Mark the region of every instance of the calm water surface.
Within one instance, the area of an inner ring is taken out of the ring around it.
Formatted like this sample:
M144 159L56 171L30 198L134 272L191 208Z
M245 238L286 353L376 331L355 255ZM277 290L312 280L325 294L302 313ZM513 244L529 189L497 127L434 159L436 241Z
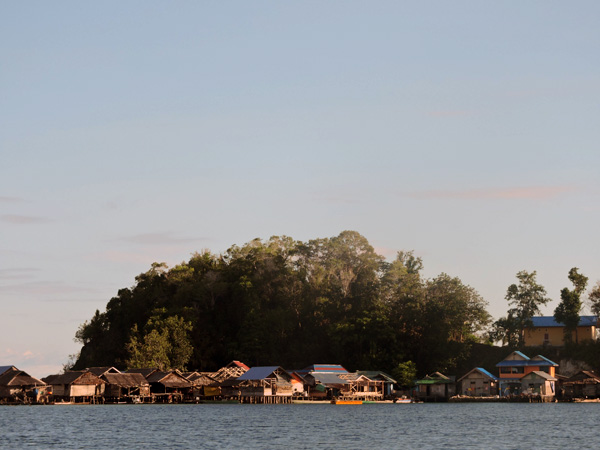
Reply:
M36 448L43 449L91 449L136 448L187 449L277 448L298 449L329 448L362 449L368 448L451 449L599 449L600 404L491 404L295 405L170 405L0 406L0 449Z

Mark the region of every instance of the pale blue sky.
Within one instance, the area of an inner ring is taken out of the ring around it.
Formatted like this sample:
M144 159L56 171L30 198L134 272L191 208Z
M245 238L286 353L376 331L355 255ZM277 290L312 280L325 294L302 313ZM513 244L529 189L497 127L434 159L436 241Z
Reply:
M79 346L71 341L78 326L156 260L176 264L205 248L217 253L260 236L287 235L299 240L334 236L347 229L361 232L381 254L392 259L396 251L413 249L423 257L428 278L445 271L480 291L495 318L506 312L505 292L519 270L535 270L553 300L545 312L552 314L571 267L576 266L595 283L600 277L598 226L600 215L600 126L600 4L596 1L439 1L417 2L387 1L207 1L3 2L0 6L0 299L0 365L13 364L40 377L56 371Z

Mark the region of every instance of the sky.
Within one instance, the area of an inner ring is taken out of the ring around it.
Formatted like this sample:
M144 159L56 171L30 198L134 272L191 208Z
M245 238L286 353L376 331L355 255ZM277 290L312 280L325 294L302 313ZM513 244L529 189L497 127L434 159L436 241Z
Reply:
M366 237L377 252L390 260L401 250L412 250L424 260L426 278L445 272L478 290L495 319L507 313L506 290L520 270L535 271L552 301L542 311L550 316L557 305L570 268L576 267L595 284L600 278L600 180L598 169L600 161L600 3L596 1L355 1L106 1L100 2L60 1L1 2L0 14L0 365L14 365L38 377L57 372L80 347L73 339L78 327L156 261L176 265L205 248L217 254L256 238L285 235L301 241L334 236L352 229Z

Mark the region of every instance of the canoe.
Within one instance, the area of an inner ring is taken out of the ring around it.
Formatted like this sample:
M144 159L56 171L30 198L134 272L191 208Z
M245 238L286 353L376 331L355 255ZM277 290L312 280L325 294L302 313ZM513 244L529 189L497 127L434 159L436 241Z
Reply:
M343 405L359 405L363 404L363 401L361 400L342 400L336 399L331 401L332 404Z

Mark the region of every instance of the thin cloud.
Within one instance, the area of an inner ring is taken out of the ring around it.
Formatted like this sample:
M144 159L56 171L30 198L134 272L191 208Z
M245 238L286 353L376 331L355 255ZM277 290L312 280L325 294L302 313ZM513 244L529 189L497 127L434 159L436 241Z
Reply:
M433 111L429 111L428 114L429 116L439 118L445 118L462 117L469 116L473 114L471 111L461 110L435 110Z
M553 187L532 187L510 188L486 189L475 189L458 191L446 190L436 190L416 192L407 194L409 197L417 199L505 199L532 200L541 200L555 198L563 194L571 192L576 189L568 186L555 186Z
M0 269L0 279L7 280L30 279L34 277L36 273L40 273L40 269L34 268L14 268L10 269Z
M46 223L50 221L49 219L42 217L33 216L17 215L0 215L0 220L6 223L21 225L25 224L33 224Z
M157 233L145 233L121 238L120 241L144 245L168 245L185 243L186 244L197 242L200 238L180 238L172 236L172 234L167 232L161 232Z
M16 294L21 295L25 294L37 296L38 297L51 295L54 296L90 293L96 293L96 290L88 287L83 287L71 285L60 281L36 281L34 282L29 282L0 286L0 292L4 294Z
M17 203L22 202L25 200L22 198L18 197L4 196L0 196L0 203Z

